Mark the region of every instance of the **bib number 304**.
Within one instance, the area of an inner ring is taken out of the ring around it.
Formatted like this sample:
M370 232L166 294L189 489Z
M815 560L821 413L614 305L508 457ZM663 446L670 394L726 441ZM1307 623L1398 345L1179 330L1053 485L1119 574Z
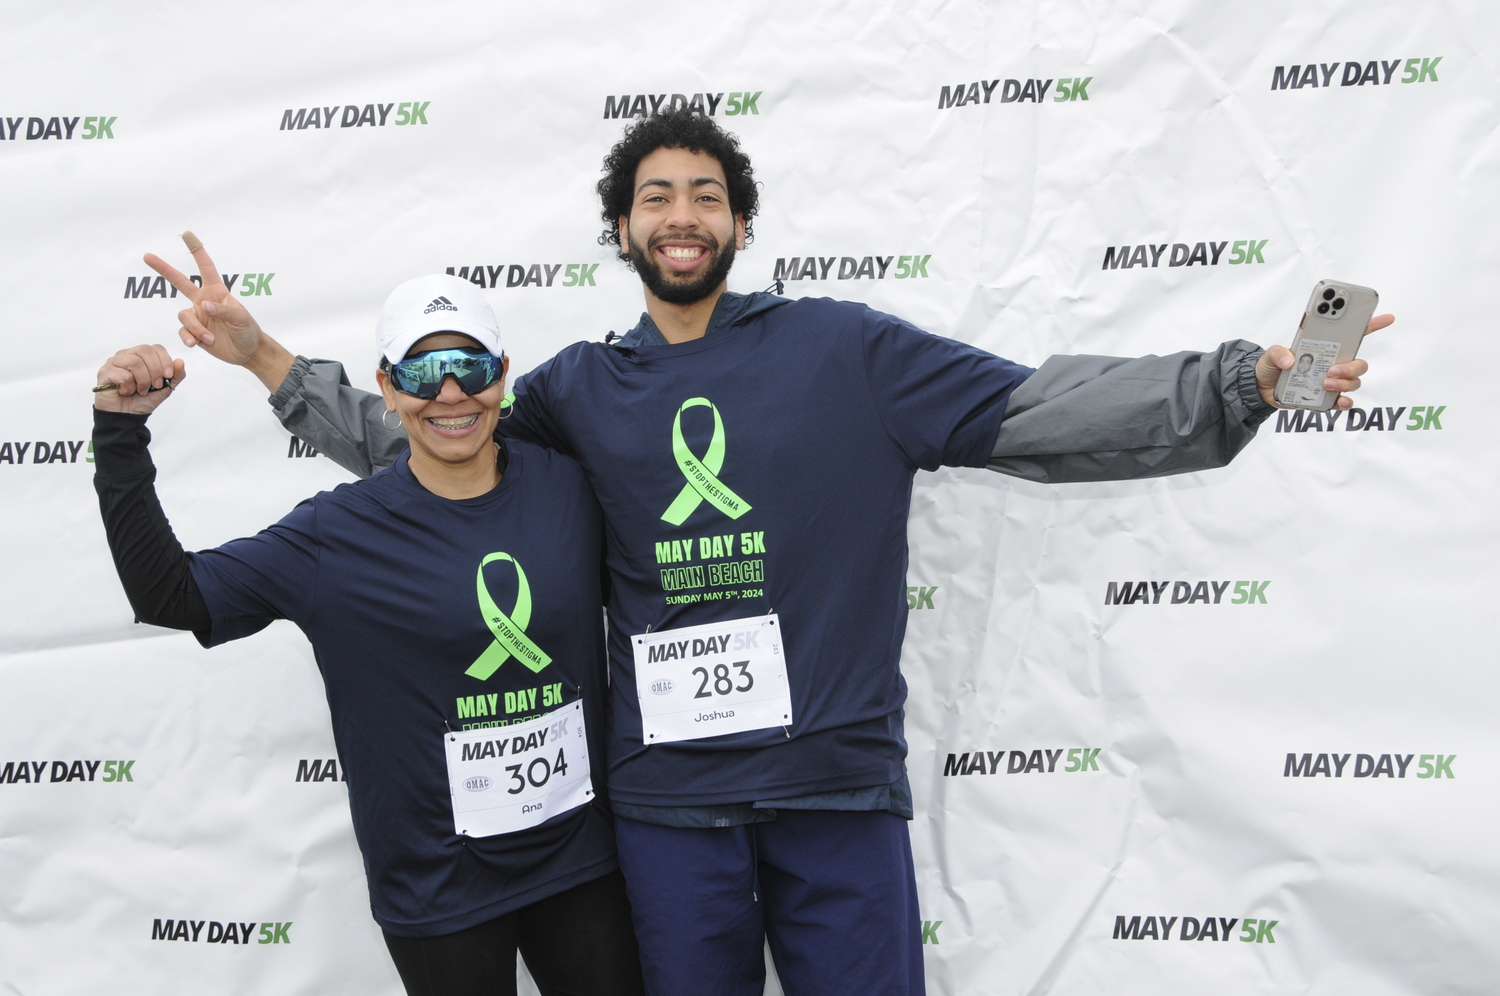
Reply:
M638 635L631 638L641 710L644 742L649 744L687 740L747 731L790 726L792 719L786 658L778 615L772 614Z
M473 837L491 836L529 828L590 801L593 793L581 702L576 701L537 718L513 725L443 734L456 833Z

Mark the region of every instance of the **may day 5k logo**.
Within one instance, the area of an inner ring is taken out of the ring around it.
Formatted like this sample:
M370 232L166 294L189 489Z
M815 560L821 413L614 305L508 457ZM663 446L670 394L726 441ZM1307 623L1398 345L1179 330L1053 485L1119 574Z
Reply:
M465 673L480 680L487 680L508 659L513 656L533 672L539 672L551 663L551 658L524 633L531 619L532 601L528 580L519 562L505 552L494 552L483 558L476 574L477 599L484 621L494 638L488 647L468 668ZM499 560L514 565L517 577L516 601L509 613L502 610L491 595L486 583L484 567Z
M706 398L698 397L685 400L675 415L672 430L672 448L674 459L686 482L660 519L679 527L705 500L732 520L739 518L752 507L718 478L725 462L726 436L722 418L716 406ZM713 414L713 433L708 447L701 459L690 450L682 431L682 413L693 407L708 407Z

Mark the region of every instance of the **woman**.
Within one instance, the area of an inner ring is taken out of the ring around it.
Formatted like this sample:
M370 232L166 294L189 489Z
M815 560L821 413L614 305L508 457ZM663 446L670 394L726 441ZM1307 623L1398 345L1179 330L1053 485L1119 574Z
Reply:
M606 804L602 746L605 651L600 612L602 516L579 466L554 452L495 436L508 367L493 313L475 287L452 276L430 276L407 282L389 296L376 331L382 355L378 376L390 428L405 427L411 446L394 467L311 498L266 531L197 554L183 553L156 501L145 419L183 383L186 368L157 345L117 352L99 371L95 405L96 490L117 569L139 621L192 631L206 647L255 633L277 618L290 619L306 632L322 672L375 917L409 994L513 993L517 948L543 993L633 994L642 991L638 958Z

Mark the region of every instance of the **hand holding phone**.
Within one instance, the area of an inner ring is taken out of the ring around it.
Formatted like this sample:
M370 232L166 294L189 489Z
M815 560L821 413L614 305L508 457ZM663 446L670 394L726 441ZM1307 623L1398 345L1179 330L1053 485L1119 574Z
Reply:
M1322 280L1314 288L1291 348L1295 361L1292 367L1281 372L1274 390L1275 402L1283 407L1327 411L1335 405L1338 394L1323 387L1330 367L1354 360L1378 302L1378 295L1374 290L1335 280Z

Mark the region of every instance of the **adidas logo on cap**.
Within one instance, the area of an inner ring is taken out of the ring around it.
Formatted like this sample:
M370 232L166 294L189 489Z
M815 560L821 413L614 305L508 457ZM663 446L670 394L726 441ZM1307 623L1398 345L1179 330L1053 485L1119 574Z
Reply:
M376 325L376 338L381 354L391 362L398 362L415 343L427 335L446 332L469 336L496 356L502 355L500 331L491 306L477 287L454 276L430 274L406 282L397 287L386 300Z

